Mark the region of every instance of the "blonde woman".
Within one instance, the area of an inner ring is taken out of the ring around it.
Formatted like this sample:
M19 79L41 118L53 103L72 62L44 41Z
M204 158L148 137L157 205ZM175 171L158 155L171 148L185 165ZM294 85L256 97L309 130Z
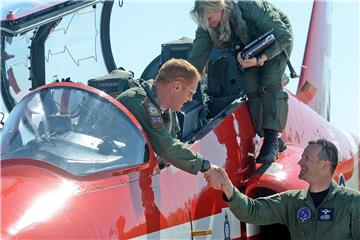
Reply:
M213 0L209 1L203 0L196 0L194 8L190 13L194 20L198 25L192 50L190 54L189 61L201 72L204 68L213 47L224 49L237 47L240 51L235 53L239 65L246 70L240 74L242 83L245 91L249 99L248 103L254 127L258 135L264 138L264 142L256 161L262 163L269 163L275 160L280 150L284 150L285 146L278 138L278 133L282 132L286 124L288 111L288 95L283 89L281 82L286 66L286 61L283 53L284 49L290 55L293 40L291 26L286 15L270 3L261 0L249 1ZM239 53L243 47L258 37L272 29L276 38L275 42L259 56L248 59L242 59Z

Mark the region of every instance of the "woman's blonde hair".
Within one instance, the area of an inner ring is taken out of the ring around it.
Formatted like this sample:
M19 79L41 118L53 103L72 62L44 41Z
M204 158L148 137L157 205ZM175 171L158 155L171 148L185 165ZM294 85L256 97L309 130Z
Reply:
M191 16L198 25L205 30L211 32L215 33L215 34L219 40L225 42L229 40L231 32L230 23L230 17L232 13L233 9L233 0L195 0L195 5L193 9L190 13ZM207 11L215 11L218 10L223 10L223 11L220 23L216 30L209 26L208 21L204 13Z

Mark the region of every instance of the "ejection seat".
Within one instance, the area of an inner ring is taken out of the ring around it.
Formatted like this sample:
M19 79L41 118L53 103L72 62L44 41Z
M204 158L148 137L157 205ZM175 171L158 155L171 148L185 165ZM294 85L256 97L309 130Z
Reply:
M207 103L209 109L209 113L208 118L211 118L215 116L219 113L227 106L236 99L245 95L244 92L244 88L241 79L239 70L239 66L235 57L231 52L221 50L217 48L213 48L210 54L208 62L207 81L206 93L209 99Z

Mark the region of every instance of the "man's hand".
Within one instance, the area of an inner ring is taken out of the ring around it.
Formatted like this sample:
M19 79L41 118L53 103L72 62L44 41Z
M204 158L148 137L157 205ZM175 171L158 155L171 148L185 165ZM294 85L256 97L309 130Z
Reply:
M229 199L232 197L233 191L233 185L230 180L225 170L219 167L212 165L210 169L204 174L204 176L209 186L217 190L219 190L223 191L227 198Z
M222 190L221 187L222 187L221 185L223 181L223 178L221 174L217 171L215 170L219 168L219 167L215 165L211 165L211 166L208 171L207 170L204 174L204 176L209 186L217 190Z

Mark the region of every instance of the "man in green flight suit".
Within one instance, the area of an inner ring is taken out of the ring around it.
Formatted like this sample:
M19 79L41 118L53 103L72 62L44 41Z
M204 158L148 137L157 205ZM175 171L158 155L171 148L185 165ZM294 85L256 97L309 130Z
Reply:
M185 103L192 100L192 96L196 91L198 83L201 78L200 74L195 67L185 60L181 59L171 59L162 65L155 80L150 80L142 83L140 87L131 88L119 95L117 99L136 117L146 133L157 155L162 159L170 163L176 167L192 174L196 174L200 171L210 174L212 170L210 162L191 150L183 143L177 139L176 135L180 129L175 111L179 111Z
M214 167L216 173L211 176L204 175L209 185L218 190L222 190L224 199L228 204L232 212L242 221L260 225L264 225L277 223L284 224L288 227L292 240L301 239L327 240L334 239L360 239L360 192L344 187L338 186L332 179L333 174L338 162L338 150L334 144L324 139L315 141L311 141L302 154L302 158L299 162L301 169L299 177L309 183L309 188L305 190L292 190L266 197L252 199L242 194L233 186L226 173L223 169Z
M259 136L265 138L256 162L261 163L269 163L275 160L279 152L285 150L285 146L278 134L282 132L286 125L288 112L288 95L283 89L282 80L286 65L285 50L289 55L291 52L293 39L291 26L288 18L282 11L266 1L261 0L249 1L215 0L196 0L195 5L190 14L198 25L189 60L201 73L213 47L234 52L236 59L244 70L240 75L240 80L244 87L245 92L248 98L248 104L254 128ZM272 29L276 40L261 55L247 59L242 59L240 51L252 41ZM232 89L237 89L235 85Z

